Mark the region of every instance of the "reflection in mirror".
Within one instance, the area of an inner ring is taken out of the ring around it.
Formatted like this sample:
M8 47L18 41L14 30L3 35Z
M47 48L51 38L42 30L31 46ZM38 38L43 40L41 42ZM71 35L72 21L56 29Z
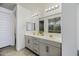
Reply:
M61 17L55 17L57 18L49 19L48 22L48 32L53 33L61 33L61 24L60 26L61 22Z
M40 21L39 22L39 32L44 32L44 20Z
M26 22L26 31L35 31L35 23L30 22Z

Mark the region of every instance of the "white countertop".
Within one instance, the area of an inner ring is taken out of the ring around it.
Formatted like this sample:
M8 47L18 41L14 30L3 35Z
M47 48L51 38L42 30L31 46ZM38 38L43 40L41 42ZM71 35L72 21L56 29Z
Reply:
M24 35L26 35L34 37L43 39L52 41L60 43L62 43L62 37L51 37L38 35L26 34Z

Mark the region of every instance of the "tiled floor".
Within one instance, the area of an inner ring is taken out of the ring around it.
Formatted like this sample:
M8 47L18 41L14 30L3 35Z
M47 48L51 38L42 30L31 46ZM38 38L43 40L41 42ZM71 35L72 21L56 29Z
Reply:
M8 46L10 47L1 48L0 51L0 56L35 56L35 54L34 54L30 51L27 49L26 48L21 50L22 51L16 51L15 47L12 47Z

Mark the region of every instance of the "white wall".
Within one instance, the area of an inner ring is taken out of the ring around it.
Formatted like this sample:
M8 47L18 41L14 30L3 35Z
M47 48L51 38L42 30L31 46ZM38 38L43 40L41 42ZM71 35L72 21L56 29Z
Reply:
M62 17L63 17L62 22L62 34L63 38L62 49L62 55L65 56L76 56L77 54L77 47L76 42L77 44L76 40L76 36L77 38L76 33L76 27L77 13L77 7L76 6L78 5L71 3L73 4L68 3L70 4L66 3L65 5L63 2L62 6L62 10L63 14Z
M77 4L77 49L79 52L79 4Z
M19 4L17 4L17 21L16 34L16 48L18 51L25 47L25 38L24 40L25 29L26 27L25 28L26 23L25 23L27 19L32 15L29 14L31 14L27 9L23 7Z
M15 24L14 20L16 20L15 17L15 16L12 11L11 16L11 20L10 25L11 23L10 27L11 25L11 36L12 34L11 38L12 40L11 41L11 45L15 45L15 33L14 35L15 28L14 24Z

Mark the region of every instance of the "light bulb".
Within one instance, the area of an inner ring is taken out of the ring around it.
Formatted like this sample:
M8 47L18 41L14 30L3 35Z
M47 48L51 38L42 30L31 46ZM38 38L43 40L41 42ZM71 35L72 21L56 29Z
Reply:
M49 10L51 10L50 6L48 9Z
M54 6L50 7L53 9L54 9Z
M55 5L55 8L59 7L59 5Z

